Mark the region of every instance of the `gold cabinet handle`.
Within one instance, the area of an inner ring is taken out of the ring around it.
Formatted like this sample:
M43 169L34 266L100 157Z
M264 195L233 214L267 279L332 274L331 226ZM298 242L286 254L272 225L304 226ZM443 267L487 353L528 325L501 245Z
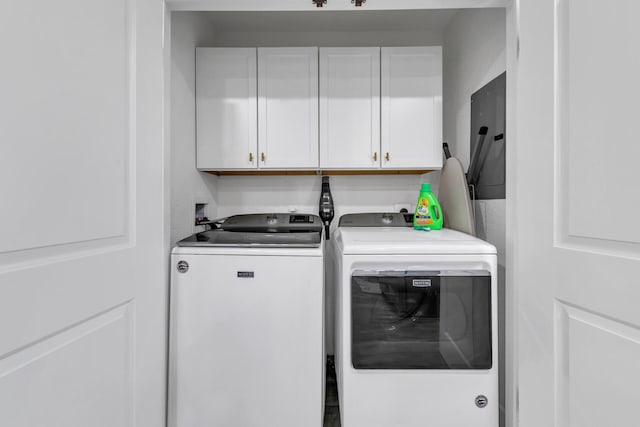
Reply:
M253 155L250 151L249 156L249 160L252 164L253 160Z
M377 161L377 152L374 152L373 156L373 160L376 161Z
M261 161L264 162L265 162L265 155L263 151L261 154Z
M390 157L389 152L386 152L385 159L387 162L390 161Z

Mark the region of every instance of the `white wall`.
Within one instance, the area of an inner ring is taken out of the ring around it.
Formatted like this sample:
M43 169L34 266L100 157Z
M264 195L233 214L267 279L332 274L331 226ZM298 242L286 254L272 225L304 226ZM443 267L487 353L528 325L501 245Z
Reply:
M171 116L170 124L171 131L171 156L170 160L171 190L171 244L194 233L195 203L207 203L207 215L213 218L217 213L216 192L216 176L196 171L195 162L196 157L195 126L195 47L212 43L214 36L213 25L204 15L191 12L174 12L172 16L171 29Z
M451 20L445 30L443 52L444 79L443 84L443 113L444 119L443 136L450 146L452 155L460 159L466 171L469 164L471 131L470 102L471 94L506 70L506 9L476 9L459 11ZM480 200L475 202L476 222L476 232L479 237L495 245L498 251L499 275L499 315L500 347L499 351L501 383L500 413L500 425L505 425L504 406L505 356L504 337L505 325L504 321L505 305L506 201L502 200ZM508 128L506 132L508 142Z
M449 142L452 154L460 160L466 169L469 163L470 127L470 95L506 70L506 17L504 9L474 9L460 11L451 20L445 30L443 52L443 67L445 71L443 82L443 114L444 118L443 133L445 141Z
M299 212L317 213L321 186L321 176L220 176L218 180L218 216L222 217L239 213L288 211L294 209ZM421 182L433 182L430 174L418 175L368 176L331 176L330 185L336 211L336 219L332 225L335 226L340 215L347 213L380 211L394 211L398 204L407 204L415 207Z
M442 45L443 36L441 31L394 31L374 32L366 31L344 32L339 31L293 32L219 32L213 46L250 47L307 46L335 47L344 46L435 46Z
M449 143L452 155L460 159L466 171L469 165L470 137L470 96L477 90L506 70L506 14L504 9L476 9L459 11L451 20L445 30L443 52L444 79L443 84L443 138ZM505 230L506 208L505 200L483 200L475 203L477 235L498 247L498 260L500 265L505 266Z
M369 46L442 45L443 29L456 11L447 9L377 11L363 8L344 12L309 10L305 12L225 12L209 14L218 31L215 46L328 46Z

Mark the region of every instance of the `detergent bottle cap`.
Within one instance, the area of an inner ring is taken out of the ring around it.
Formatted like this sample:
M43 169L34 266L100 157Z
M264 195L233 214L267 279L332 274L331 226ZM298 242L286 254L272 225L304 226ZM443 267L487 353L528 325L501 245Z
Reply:
M421 192L431 192L431 190L430 183L423 183L421 186Z

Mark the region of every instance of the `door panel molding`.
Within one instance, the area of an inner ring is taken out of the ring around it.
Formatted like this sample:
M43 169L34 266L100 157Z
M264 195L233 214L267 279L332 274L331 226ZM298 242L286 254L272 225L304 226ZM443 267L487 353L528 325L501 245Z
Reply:
M124 320L129 324L128 328L131 329L130 320L130 312L131 300L75 324L62 329L22 347L11 351L0 356L0 379L22 368L27 365L79 340L113 323Z
M38 248L0 253L0 274L8 273L31 268L37 268L66 261L126 250L133 248L136 245L132 238L133 234L129 236L124 236L101 239L88 240L84 242L70 243L59 245L54 245Z
M133 384L133 302L129 301L6 354L0 356L0 397L4 409L0 415L0 424L18 426L53 424L60 423L71 426L91 425L98 426L121 425L133 426ZM24 411L24 401L51 402L40 406L34 411ZM95 405L90 404L96 392L104 402L100 407L105 413L94 413Z
M76 27L68 29L59 36L51 38L51 54L33 54L10 53L13 59L40 70L33 72L46 74L41 83L24 85L22 107L34 109L29 116L35 130L22 133L25 141L16 140L9 148L7 160L11 174L20 182L11 189L5 201L10 208L0 216L7 227L7 233L0 242L0 273L66 259L125 249L135 244L136 105L135 22L135 0L121 0L117 2L102 0L102 4L93 4L104 13L95 13L96 20L107 21L84 38L100 39L100 44L88 47L86 41L80 41L77 46L66 46L63 42ZM71 106L70 110L52 118L47 112L53 99L59 99L61 106ZM10 159L32 158L32 166L51 178L47 181L36 181L39 174L29 172L24 163ZM68 198L66 210L49 212L50 201ZM100 37L100 32L114 27L123 29L121 38ZM56 9L63 7L84 7L76 0L65 0L63 4L50 4ZM97 72L106 62L113 71L111 81L104 81L106 72ZM15 126L24 126L20 111L16 111ZM25 221L33 225L27 229L10 225ZM30 139L50 141L36 147L29 143ZM75 65L77 72L68 76L62 71ZM81 29L93 26L92 22L77 25ZM85 175L93 175L90 183L82 182ZM97 99L102 100L97 107L89 104ZM51 24L58 28L61 24L52 18ZM104 55L95 65L85 65ZM24 187L35 191L24 192ZM78 141L90 141L82 145ZM74 162L70 168L66 162ZM101 76L98 81L93 75ZM50 69L45 66L52 62Z
M640 379L640 368L636 363L640 358L640 327L558 300L554 300L555 319L554 323L555 351L554 377L556 394L555 420L557 426L567 426L606 425L610 420L607 414L615 414L616 419L632 420L636 418L637 394L636 384ZM603 400L598 396L608 396ZM626 379L621 383L620 378Z
M593 0L558 0L555 9L555 116L555 208L554 217L555 245L560 248L640 259L640 228L633 230L622 226L634 222L637 214L634 208L640 205L640 192L627 191L635 180L636 161L640 154L640 148L631 148L638 153L617 152L615 141L633 139L637 133L634 128L633 108L640 93L640 83L635 76L640 75L640 61L636 55L619 55L617 49L606 49L613 43L640 37L640 31L632 21L633 13L625 14L618 8L608 8ZM607 31L598 23L616 18L630 21L616 26L616 32ZM612 68L621 76L620 81L606 80L605 68ZM621 104L614 99L625 91L629 91L629 98ZM598 173L603 163L617 165L606 173ZM628 34L630 28L634 28L634 38Z

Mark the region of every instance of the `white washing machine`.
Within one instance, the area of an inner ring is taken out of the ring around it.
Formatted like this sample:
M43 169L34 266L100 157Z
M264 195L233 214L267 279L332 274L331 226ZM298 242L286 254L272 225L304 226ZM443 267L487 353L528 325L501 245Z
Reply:
M172 251L169 392L169 426L176 427L232 426L237 427L322 427L324 399L324 285L322 223L316 215L280 214L254 214L229 217L218 229L194 235L183 241Z
M497 316L497 264L495 247L470 235L446 229L435 231L416 231L411 226L411 214L355 214L343 216L335 236L336 331L335 360L342 427L417 427L497 427L499 422Z

